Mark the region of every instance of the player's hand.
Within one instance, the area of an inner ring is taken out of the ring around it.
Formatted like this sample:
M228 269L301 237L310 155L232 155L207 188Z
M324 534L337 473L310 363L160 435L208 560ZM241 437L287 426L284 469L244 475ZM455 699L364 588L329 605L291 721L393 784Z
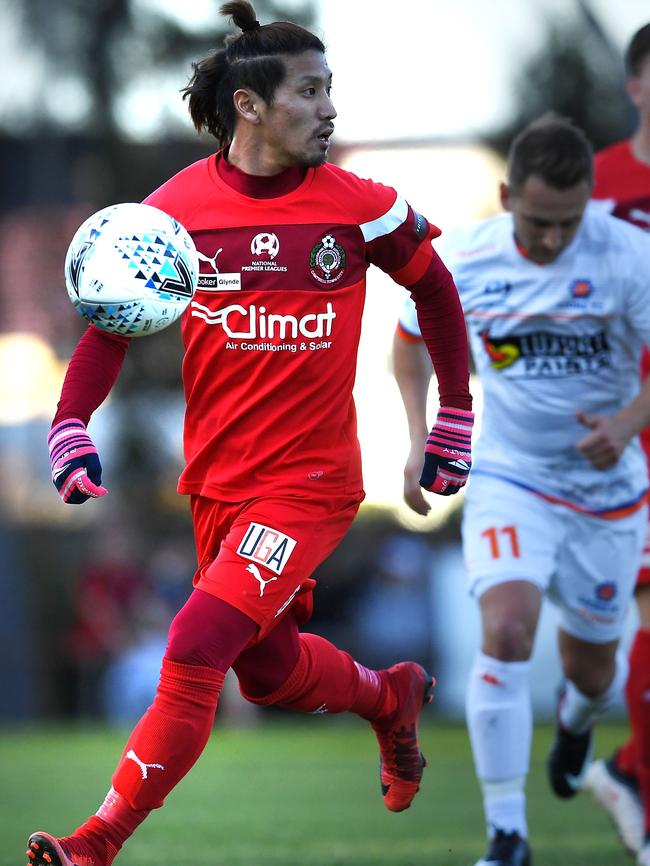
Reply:
M404 469L404 500L411 509L422 516L426 516L432 507L423 495L419 481L422 469L423 461L423 449L422 442L413 442Z
M466 483L471 466L471 438L474 419L474 415L471 411L455 409L451 407L440 407L436 421L430 432L425 448L425 460L419 484L429 491L443 495L456 494Z
M576 416L579 423L588 428L590 432L576 443L577 449L590 463L594 468L603 471L612 468L618 461L630 438L628 431L618 420L616 416L596 415L590 415L578 409Z
M88 435L84 423L78 419L67 419L58 423L51 429L48 439L53 482L64 502L71 504L80 504L91 498L104 496L108 491L101 485L101 465L96 448Z

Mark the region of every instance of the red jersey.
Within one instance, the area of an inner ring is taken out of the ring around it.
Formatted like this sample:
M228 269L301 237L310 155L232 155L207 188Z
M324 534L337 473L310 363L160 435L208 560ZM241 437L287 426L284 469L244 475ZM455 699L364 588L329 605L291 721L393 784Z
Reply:
M650 230L650 165L639 161L633 154L630 140L624 140L604 149L595 155L595 184L593 194L594 198L611 200L613 214L646 230Z
M640 161L633 155L631 140L628 139L614 144L600 151L595 157L595 180L593 198L611 200L611 212L616 216L634 224L645 230L650 232L650 165ZM645 380L650 370L650 352L646 346L642 354L641 365L642 380ZM650 428L645 428L640 435L641 443L650 465Z
M144 200L176 217L192 235L200 256L199 289L181 321L184 344L183 379L187 406L184 436L186 465L179 482L179 492L236 502L268 492L336 490L353 494L362 492L361 465L352 395L368 265L373 262L403 285L415 285L435 255L429 241L439 233L391 189L328 164L308 171L297 188L271 198L252 198L225 182L217 168L218 155L197 162L178 173Z

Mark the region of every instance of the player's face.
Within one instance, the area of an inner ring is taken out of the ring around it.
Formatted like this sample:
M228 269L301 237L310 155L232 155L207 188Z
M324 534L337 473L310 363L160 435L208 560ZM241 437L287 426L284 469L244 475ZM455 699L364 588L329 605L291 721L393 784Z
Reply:
M329 141L334 129L333 120L337 115L330 97L332 75L324 55L315 49L296 55L285 56L286 77L276 91L271 105L261 104L260 109L260 125L261 145L265 150L267 159L276 162L279 170L293 165L318 166L326 162L329 146Z
M650 56L647 56L640 67L639 74L628 79L627 83L627 87L630 98L642 117L650 118Z
M538 176L530 176L516 192L503 183L501 190L501 200L504 208L512 213L516 240L525 252L526 257L539 264L552 263L572 241L578 229L591 193L591 187L587 181L582 181L573 187L560 189L549 186Z

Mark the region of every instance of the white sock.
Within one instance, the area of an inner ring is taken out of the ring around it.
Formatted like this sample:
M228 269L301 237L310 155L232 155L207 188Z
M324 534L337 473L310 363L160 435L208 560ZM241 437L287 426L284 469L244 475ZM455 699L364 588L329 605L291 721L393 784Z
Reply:
M478 652L470 674L466 699L466 716L477 775L482 787L488 835L492 836L497 828L508 832L517 831L523 838L527 837L524 785L529 765L532 734L532 712L528 678L530 662L503 662Z
M628 660L626 654L619 648L615 658L616 666L614 676L608 688L601 694L592 698L579 691L572 681L567 680L564 693L559 708L559 719L562 726L567 730L573 733L581 733L588 729L596 720L615 704L624 689L628 674Z

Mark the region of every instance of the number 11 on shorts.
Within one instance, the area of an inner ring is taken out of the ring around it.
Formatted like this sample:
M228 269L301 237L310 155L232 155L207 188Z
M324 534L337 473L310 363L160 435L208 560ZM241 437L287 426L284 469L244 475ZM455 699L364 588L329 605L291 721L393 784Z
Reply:
M502 552L505 554L508 550L502 550L503 535L506 539L504 543L505 547L509 549L510 555L514 558L520 558L520 550L516 526L512 525L498 528L496 527L490 527L482 532L480 536L487 539L489 543L491 555L493 559L501 558Z

